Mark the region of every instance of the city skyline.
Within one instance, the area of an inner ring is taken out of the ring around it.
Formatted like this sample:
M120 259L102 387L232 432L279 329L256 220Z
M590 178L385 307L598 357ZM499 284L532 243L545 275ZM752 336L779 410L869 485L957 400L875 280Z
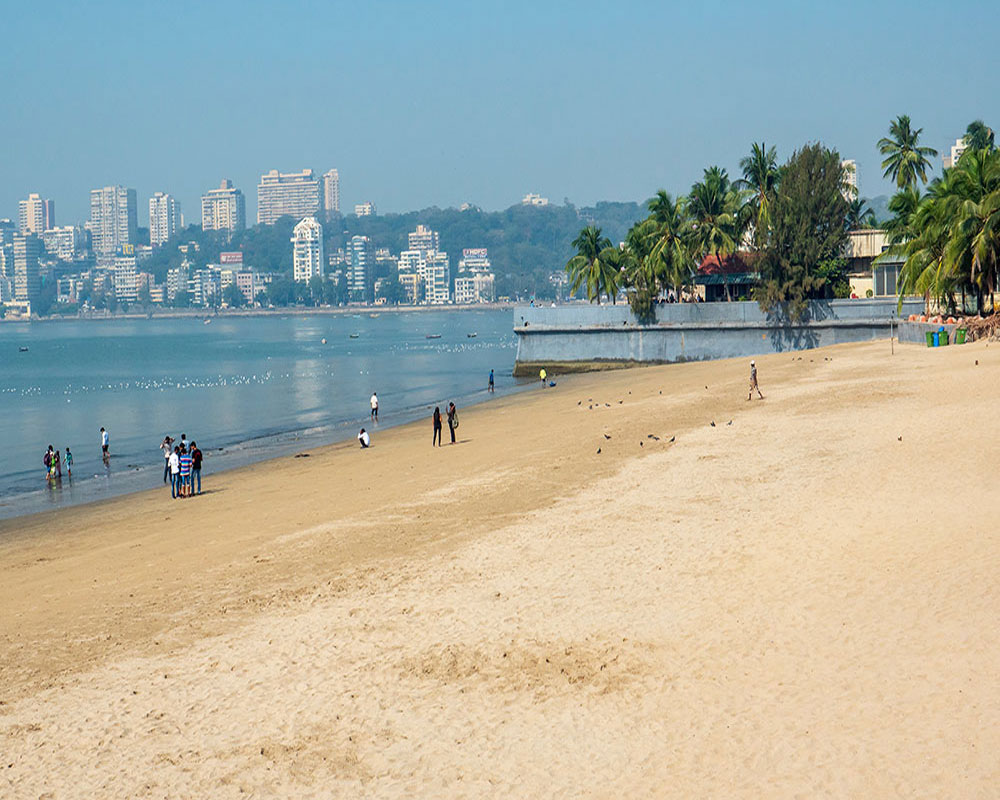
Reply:
M114 184L136 189L142 210L156 191L169 193L186 209L199 209L201 197L227 176L246 196L248 219L257 219L256 184L267 170L339 169L341 210L370 199L382 213L473 203L487 210L505 209L529 191L585 206L599 200L642 201L661 187L672 193L685 192L706 167L716 163L734 173L753 140L776 145L782 161L805 142L819 140L857 162L861 196L888 194L875 144L895 115L906 112L924 131L922 140L945 154L970 120L1000 118L1000 101L967 79L965 53L976 50L985 75L996 71L1000 58L989 42L990 26L964 26L963 20L991 10L985 2L960 2L945 16L929 5L844 3L826 10L773 2L751 8L635 3L616 8L585 4L574 10L514 3L501 9L471 9L453 4L361 8L337 5L309 7L310 27L356 31L351 35L302 43L297 37L305 7L222 3L200 10L198 22L114 2L83 8L59 3L51 16L25 6L8 10L11 29L19 31L0 57L10 75L29 62L38 64L39 80L50 87L46 103L31 103L28 86L14 85L0 111L7 147L0 165L0 217L16 218L19 202L33 193L55 200L62 226L86 220L89 191ZM217 58L220 32L227 49L248 55L269 42L297 46L275 60L242 59L225 92L197 77ZM935 58L914 56L908 40L892 33L902 8L935 30ZM166 71L155 95L143 91L138 77L149 53L168 43L177 70ZM416 35L426 42L421 59L407 59L398 43ZM74 63L91 63L92 70L71 70ZM103 103L80 103L99 92ZM110 108L121 123L108 128ZM764 39L770 47L748 47Z

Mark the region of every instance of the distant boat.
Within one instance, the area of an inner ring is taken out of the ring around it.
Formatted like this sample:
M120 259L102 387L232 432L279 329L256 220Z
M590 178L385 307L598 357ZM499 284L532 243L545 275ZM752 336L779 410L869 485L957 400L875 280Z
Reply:
M205 325L207 325L211 323L211 319L205 319L203 323Z
M375 313L371 313L370 315L369 313L369 317L375 319L373 318L378 318L379 314Z
M19 347L19 352L28 352L29 350L30 349L26 346L21 346L23 347Z
M475 338L477 337L477 333L475 332L470 332L472 333L467 333L467 338Z
M427 334L425 338L429 340L434 339L440 339L442 335L438 334Z
M349 333L349 338L354 339L355 339L359 338L360 334L358 333L351 333L350 335Z

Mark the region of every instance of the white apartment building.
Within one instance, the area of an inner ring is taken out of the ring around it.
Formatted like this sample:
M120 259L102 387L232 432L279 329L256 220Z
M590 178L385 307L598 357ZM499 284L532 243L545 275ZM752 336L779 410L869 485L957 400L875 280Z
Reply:
M300 219L314 216L320 211L320 183L310 168L296 173L281 173L275 168L261 176L257 191L258 199L257 224L272 224L281 217L287 215Z
M409 250L416 250L426 253L430 251L436 251L440 249L440 241L438 232L432 230L422 224L418 224L415 230L408 234L408 246Z
M91 198L89 226L92 236L93 251L100 261L107 263L124 247L134 245L136 241L137 219L136 196L135 190L119 186L109 186L91 191Z
M426 254L425 259L424 294L426 303L433 305L446 304L450 302L450 267L447 253L438 251L431 251Z
M370 201L366 201L355 205L354 212L357 217L370 216L374 216L376 213L376 209L375 204Z
M537 194L528 193L522 198L521 205L542 206L546 206L550 203L548 199Z
M134 302L138 299L139 281L139 272L135 255L129 252L131 248L126 248L127 254L116 256L113 261L113 282L115 297L119 302Z
M46 252L50 255L64 261L71 261L84 250L83 237L83 232L72 226L52 228L43 232L41 236Z
M204 231L215 230L227 231L231 236L234 231L243 231L246 227L246 221L245 198L241 190L234 187L232 181L228 179L223 179L220 184L219 188L208 191L201 200L202 227Z
M372 242L368 236L357 235L352 237L349 250L350 260L350 266L348 272L348 288L352 302L367 303L374 303L374 250Z
M33 234L14 234L12 251L13 271L12 279L13 287L13 301L32 303L38 299L41 286L41 273L39 261L41 250L41 240Z
M340 188L339 173L337 169L331 169L322 175L322 187L323 209L326 214L328 219L332 216L340 213Z
M311 278L315 276L323 277L325 273L325 260L323 250L323 231L322 226L312 215L304 218L294 227L292 240L293 246L293 276L295 281L308 283Z
M950 149L950 155L942 157L944 169L951 168L956 165L961 157L968 148L965 138L963 137L957 139Z
M157 191L149 200L150 232L150 243L153 248L160 246L176 234L180 226L180 204L172 195Z
M493 302L495 298L495 279L493 273L487 274L470 274L456 277L455 284L455 303L461 305Z
M858 190L857 167L856 161L852 159L841 160L841 166L844 173L844 183L846 184L843 190L844 197L850 202L858 197Z
M38 235L55 226L54 202L50 199L42 199L38 193L31 193L27 199L19 201L18 229L20 233L25 234L33 233Z

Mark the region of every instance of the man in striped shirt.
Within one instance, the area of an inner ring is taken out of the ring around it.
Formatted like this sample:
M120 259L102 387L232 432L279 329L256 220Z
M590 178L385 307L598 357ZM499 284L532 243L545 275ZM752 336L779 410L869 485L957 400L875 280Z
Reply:
M185 497L190 496L191 482L192 457L189 451L182 449L179 461L181 488L180 496Z

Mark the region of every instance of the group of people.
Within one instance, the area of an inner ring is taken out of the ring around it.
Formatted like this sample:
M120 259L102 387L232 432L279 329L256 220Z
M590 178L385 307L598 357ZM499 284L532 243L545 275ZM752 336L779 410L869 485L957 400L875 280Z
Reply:
M456 437L455 432L459 424L457 408L454 402L449 402L444 417L439 406L435 407L432 415L433 435L432 446L441 446L444 420L449 427L450 443L456 443ZM362 427L357 435L357 439L361 448L365 449L371 447L371 435L367 429ZM379 404L377 393L373 392L370 398L370 420L377 424ZM491 369L488 381L488 392L494 392L494 373Z
M182 434L178 443L167 434L159 447L164 456L164 482L170 481L172 499L183 498L202 493L201 474L203 455L195 441L188 442L186 435Z
M54 450L53 445L50 444L43 456L43 461L46 471L46 480L51 481L62 478L62 468L65 464L68 478L72 476L73 456L69 447L65 447L65 455L63 456L59 450Z
M450 443L454 444L456 441L455 431L459 424L457 409L454 402L450 402L446 411L447 422L450 433ZM435 407L432 417L433 431L432 446L442 446L442 416L439 407Z

